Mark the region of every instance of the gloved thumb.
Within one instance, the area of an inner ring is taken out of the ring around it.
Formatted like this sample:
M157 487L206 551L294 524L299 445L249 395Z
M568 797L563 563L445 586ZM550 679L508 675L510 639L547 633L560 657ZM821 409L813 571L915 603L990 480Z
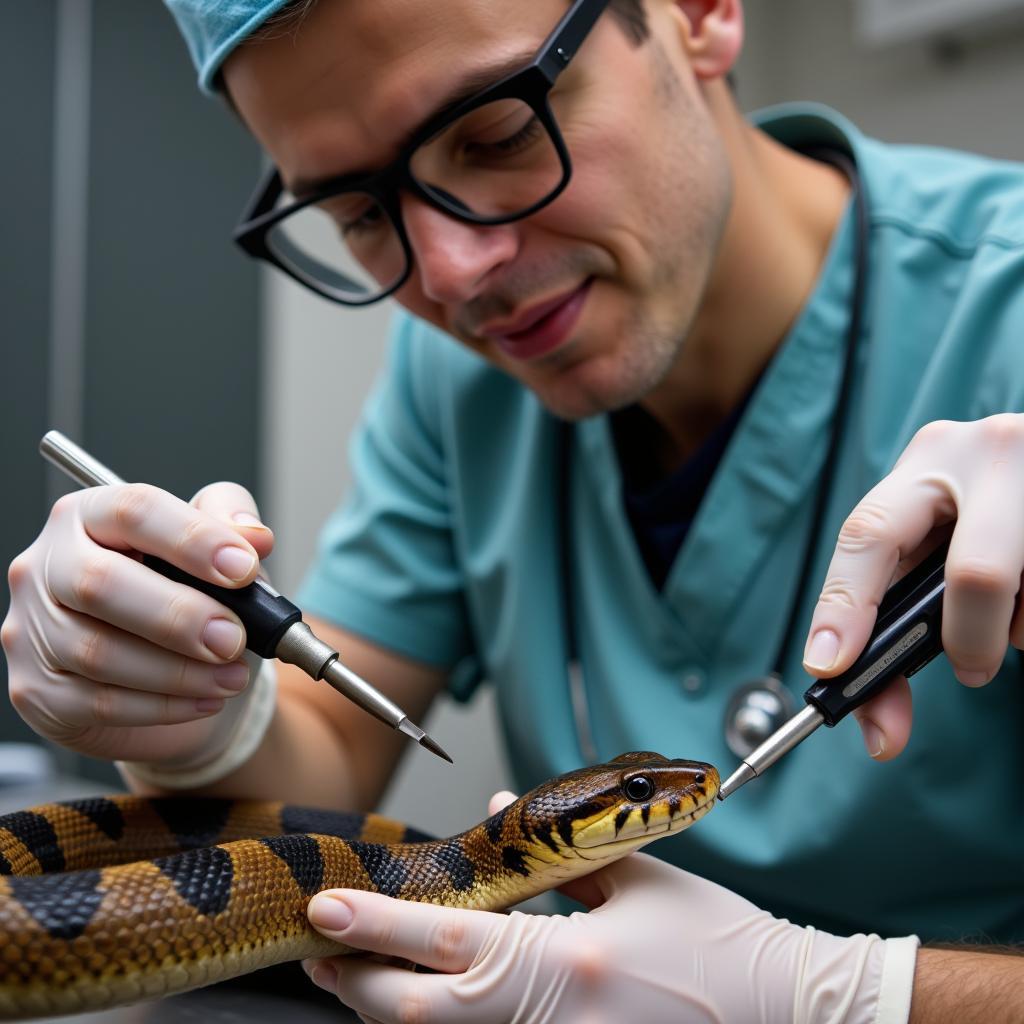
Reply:
M273 532L262 522L256 502L248 490L237 483L223 481L206 485L192 498L191 505L231 525L252 545L261 560L266 558L274 548Z
M508 790L495 793L490 799L488 803L488 814L493 815L497 813L517 799L517 795Z

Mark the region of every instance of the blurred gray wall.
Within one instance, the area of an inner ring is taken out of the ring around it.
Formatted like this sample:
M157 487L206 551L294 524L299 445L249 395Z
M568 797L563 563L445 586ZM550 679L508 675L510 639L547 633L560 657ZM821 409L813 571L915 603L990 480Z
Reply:
M0 509L0 561L4 566L38 534L53 498L71 487L37 456L38 441L48 427L60 428L125 478L151 481L185 497L213 478L234 477L258 491L261 485L258 452L263 420L255 396L260 390L259 278L256 269L235 253L228 237L235 217L260 168L257 147L225 112L197 94L192 70L172 22L161 4L134 0L35 0L9 12L0 35L0 100L5 142L0 167L0 316L3 505ZM5 700L0 707L0 740L27 739L28 731ZM85 759L64 760L64 768L114 778L113 772ZM8 606L4 572L3 607Z
M1021 98L1024 94L1024 2L1003 19L969 18L964 30L886 46L869 45L860 38L857 0L746 0L748 43L739 78L741 100L747 109L785 100L814 99L836 107L867 133L883 139L961 148L1010 159L1024 159L1024 119L1021 114ZM903 7L926 7L921 0ZM965 11L977 9L963 3Z

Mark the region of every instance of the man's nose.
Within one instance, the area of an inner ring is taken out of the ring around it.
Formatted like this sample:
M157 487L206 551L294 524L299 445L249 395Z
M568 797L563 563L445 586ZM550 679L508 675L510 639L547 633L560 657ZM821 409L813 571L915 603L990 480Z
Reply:
M518 224L483 226L459 221L432 207L417 196L402 196L402 213L404 225L412 248L414 264L425 296L433 302L444 304L462 304L475 297L485 286L491 272L513 259L518 247Z

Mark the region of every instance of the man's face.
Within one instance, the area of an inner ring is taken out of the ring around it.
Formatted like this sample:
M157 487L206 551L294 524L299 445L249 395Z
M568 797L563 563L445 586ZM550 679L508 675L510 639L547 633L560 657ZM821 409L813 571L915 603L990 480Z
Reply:
M486 227L458 222L413 196L401 196L402 216L415 255L412 276L395 296L407 309L444 330L534 391L554 413L573 419L628 405L653 392L672 368L700 304L730 203L730 173L724 149L687 62L678 6L669 0L648 3L651 37L638 47L606 10L551 94L551 102L573 162L573 175L565 192L536 214L511 224ZM567 8L561 0L523 0L511 8L483 0L320 0L299 27L242 47L225 65L225 81L236 107L277 165L286 186L379 168L394 159L404 139L440 109L470 76L528 61Z

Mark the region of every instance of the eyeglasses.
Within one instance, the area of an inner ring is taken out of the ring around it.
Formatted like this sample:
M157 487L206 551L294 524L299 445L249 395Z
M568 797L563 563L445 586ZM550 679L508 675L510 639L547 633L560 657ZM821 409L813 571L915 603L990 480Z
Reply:
M401 216L399 192L405 190L459 221L480 225L499 225L525 218L545 206L564 190L571 176L571 160L550 105L550 92L610 0L576 0L528 65L436 116L420 129L394 162L373 174L340 176L299 199L287 192L275 168L262 179L233 235L235 240L250 256L268 261L323 297L348 306L370 305L392 294L406 282L412 270L413 253Z

